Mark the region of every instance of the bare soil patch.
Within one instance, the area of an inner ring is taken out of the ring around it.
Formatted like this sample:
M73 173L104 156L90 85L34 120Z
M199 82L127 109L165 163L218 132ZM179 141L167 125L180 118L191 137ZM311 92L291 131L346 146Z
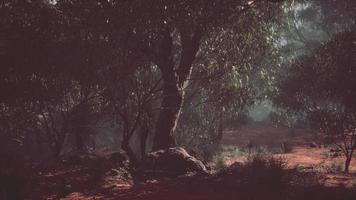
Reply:
M223 137L222 144L226 146L231 146L243 149L245 149L250 145L257 147L264 147L272 151L275 157L282 157L287 163L290 168L296 167L302 170L309 170L318 172L324 174L326 177L325 185L334 186L343 185L349 187L356 187L356 156L352 161L350 167L350 174L346 174L342 173L344 163L344 159L343 155L335 157L330 156L330 149L335 147L332 145L324 145L322 141L323 139L323 134L315 132L311 130L301 129L277 128L269 126L244 126L236 130L227 130ZM235 162L243 162L246 160L244 156L238 155L234 157L225 158L226 165L230 165ZM291 152L287 153L278 152L278 151L283 143L288 143L292 148Z

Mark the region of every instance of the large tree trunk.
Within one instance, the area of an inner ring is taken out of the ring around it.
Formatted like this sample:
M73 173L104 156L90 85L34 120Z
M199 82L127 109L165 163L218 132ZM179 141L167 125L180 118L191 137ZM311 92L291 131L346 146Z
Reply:
M174 74L165 74L163 80L164 80L163 97L161 104L161 108L156 125L156 131L154 141L153 150L156 150L165 148L170 147L175 145L175 140L173 134L177 124L179 118L180 110L182 105L183 95L179 89L177 83L177 79Z
M182 52L180 62L176 70L173 60L173 54L172 50L173 44L173 39L169 31L167 30L163 39L157 59L157 64L162 74L163 82L163 98L161 104L161 108L156 125L156 129L153 147L153 150L164 149L175 145L174 131L175 131L183 103L184 95L184 87L187 83L192 70L192 65L199 48L201 33L199 30L192 36L190 34L181 32L182 48Z

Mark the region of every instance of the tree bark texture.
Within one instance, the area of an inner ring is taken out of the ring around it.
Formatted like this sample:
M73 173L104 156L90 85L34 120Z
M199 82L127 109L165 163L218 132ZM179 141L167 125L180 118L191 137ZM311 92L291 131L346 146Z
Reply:
M153 146L153 150L157 150L171 147L176 145L174 136L174 132L176 128L182 108L184 97L184 88L188 82L192 70L192 66L199 48L201 34L198 30L193 36L181 33L182 51L180 61L178 67L175 68L175 65L173 61L173 54L172 50L173 44L173 39L170 32L167 31L162 41L157 60L157 65L162 73L163 85L163 94L160 111L156 125L155 136Z

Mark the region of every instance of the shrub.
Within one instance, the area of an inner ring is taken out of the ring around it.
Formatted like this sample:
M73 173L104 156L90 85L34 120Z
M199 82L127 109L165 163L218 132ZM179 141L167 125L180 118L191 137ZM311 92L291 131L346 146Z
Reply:
M284 153L288 153L292 152L293 148L291 143L287 141L285 141L281 143L281 152Z
M263 187L267 186L280 187L286 184L284 179L286 174L284 169L286 164L281 158L276 158L269 156L258 154L256 154L248 157L247 162L244 168L248 175L246 182L249 186L250 185L260 186Z
M245 199L258 199L262 198L266 196L271 197L274 199L283 199L288 193L288 186L291 181L287 170L285 169L286 163L283 159L279 158L275 158L269 155L263 154L253 154L248 157L246 163L244 164L239 163L233 164L229 167L221 171L221 176L223 176L225 181L226 181L225 186L235 188L246 193Z
M254 156L258 155L265 156L269 155L271 153L270 149L269 149L265 146L256 145L252 140L252 142L250 141L244 150L245 154L246 152L248 156Z
M246 163L242 165L234 165L234 164L230 167L224 170L226 172L231 175L231 178L235 180L232 182L238 183L244 185L258 187L274 186L279 187L285 184L285 180L286 170L285 171L286 162L281 158L275 158L271 156L267 155L257 154L249 155Z
M214 160L215 165L215 169L224 169L222 168L226 167L225 165L224 158L221 156L216 156L216 158Z

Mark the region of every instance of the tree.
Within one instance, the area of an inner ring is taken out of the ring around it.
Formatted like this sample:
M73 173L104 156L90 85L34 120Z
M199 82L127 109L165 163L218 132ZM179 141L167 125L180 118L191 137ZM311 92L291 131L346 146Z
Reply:
M0 80L0 89L3 94L0 99L0 103L2 107L1 114L5 119L12 119L7 122L5 135L12 135L16 131L11 127L18 127L16 133L21 138L27 137L26 132L36 132L39 138L48 144L56 158L60 155L65 139L69 132L74 132L73 117L77 114L78 108L85 104L90 104L95 101L95 112L101 103L96 98L97 88L93 76L101 60L100 54L96 53L97 57L96 63L89 59L94 53L94 47L97 52L103 49L102 40L88 39L87 34L79 34L81 29L85 33L68 15L64 15L52 4L47 1L26 1L8 0L0 3L1 14L5 14L0 21L3 36L0 40L0 44L3 48L0 54L1 71ZM20 123L22 117L27 117L26 123Z
M111 121L120 126L122 135L121 147L128 155L131 161L132 167L136 167L139 162L138 157L130 146L131 139L136 132L141 138L141 143L140 147L142 152L142 158L144 156L146 149L146 142L148 134L147 132L152 120L152 108L151 104L159 97L157 93L161 92L161 80L158 75L157 69L152 68L148 71L145 67L141 67L132 74L126 74L123 76L117 68L110 69L104 74L102 74L102 81L104 82L100 84L105 86L101 95L108 104L108 113ZM138 132L141 127L142 132Z
M133 116L141 109L146 95L150 95L150 87L143 89L146 93L142 93L142 69L148 71L153 68L158 69L162 82L157 85L162 89L161 94L154 94L162 100L155 128L154 150L175 145L173 134L181 112L186 88L191 78L191 74L199 65L198 59L210 56L205 52L214 52L215 66L223 66L227 60L234 60L234 63L230 62L229 67L244 68L249 71L252 67L245 64L256 59L248 56L249 52L240 50L245 42L249 43L260 41L254 39L254 32L260 32L262 37L269 28L264 22L273 19L279 7L266 1L240 1L230 0L218 1L214 0L206 1L170 1L164 0L156 1L154 5L148 1L135 0L131 1L81 0L70 1L66 0L56 1L28 1L8 0L1 3L1 13L7 13L0 21L5 35L0 42L3 49L0 53L2 66L1 71L2 91L6 91L10 94L4 98L9 102L25 99L28 104L30 112L35 119L37 114L33 110L39 101L46 104L42 107L55 113L64 111L63 104L70 95L71 102L69 112L81 101L74 101L73 95L78 88L90 88L87 94L100 93L113 107L117 116ZM131 126L124 129L125 142L124 149L134 131ZM109 84L101 79L100 75L114 72L115 76ZM250 51L263 51L266 47L265 42L257 43ZM225 41L236 36L237 46ZM94 99L92 105L101 106L100 100ZM124 107L130 107L124 115L120 113ZM121 120L136 124L131 118ZM112 91L110 85L115 86L119 91ZM133 95L135 100L128 99L126 95ZM252 19L256 22L252 26L249 20ZM58 94L66 94L62 96L53 95L54 91ZM224 46L219 46L222 37ZM204 66L208 59L199 64ZM42 116L49 116L46 111ZM51 90L58 86L59 90ZM116 93L121 93L118 99ZM142 117L141 110L138 119Z
M352 156L356 147L355 143L356 129L356 107L354 101L356 97L356 93L354 89L356 85L356 62L354 54L356 47L356 32L352 31L345 31L334 36L333 39L314 51L312 55L303 57L296 62L292 67L288 75L284 80L280 82L280 89L278 97L274 100L278 104L289 109L305 113L310 122L316 127L326 133L342 150L345 156L345 172L348 172Z
M263 22L266 26L259 25L261 24L249 25L244 19L252 19L256 17L253 12L245 13L245 18L240 20L238 28L224 33L218 32L211 33L205 43L201 45L202 55L195 61L189 85L186 89L186 98L183 104L181 121L178 125L176 132L176 137L178 145L193 149L200 156L207 160L215 153L218 148L228 121L238 118L246 107L262 98L263 93L259 87L267 82L262 72L267 68L271 68L270 63L265 61L275 56L273 46L269 41L264 38L271 33L269 27ZM250 27L241 29L244 25ZM230 53L226 53L227 48Z
M272 8L277 6L272 5L265 1L228 1L185 1L179 2L163 1L159 1L153 6L150 2L140 3L133 1L128 6L130 10L136 10L128 14L133 20L130 26L133 33L133 43L137 44L149 59L159 68L162 75L163 85L163 94L160 111L156 125L154 144L152 149L159 149L168 147L175 144L174 137L174 133L181 111L185 94L184 88L187 86L197 57L202 56L201 48L205 41L215 33L233 32L239 28L248 32L248 25L242 27L238 27L243 17L244 13L253 12L260 22L269 19L273 16ZM225 49L225 53L229 53L229 49Z
M355 16L352 2L348 0L343 0L336 2L332 0L318 1L295 0L292 4L283 6L283 20L280 36L274 37L279 39L279 44L281 47L281 51L286 54L289 58L295 58L301 55L307 54L311 52L325 41L330 39L333 34L346 30L353 29L355 22Z
M283 12L281 19L281 23L275 26L275 33L271 38L274 42L280 55L279 59L275 59L279 67L274 73L275 79L273 83L286 75L288 68L294 61L300 57L311 53L321 45L331 39L334 34L348 30L353 30L355 27L355 13L353 10L355 4L349 0L345 0L335 1L333 0L317 1L296 0L294 1L285 3L282 8ZM273 91L271 96L274 96ZM271 90L276 89L272 87Z

